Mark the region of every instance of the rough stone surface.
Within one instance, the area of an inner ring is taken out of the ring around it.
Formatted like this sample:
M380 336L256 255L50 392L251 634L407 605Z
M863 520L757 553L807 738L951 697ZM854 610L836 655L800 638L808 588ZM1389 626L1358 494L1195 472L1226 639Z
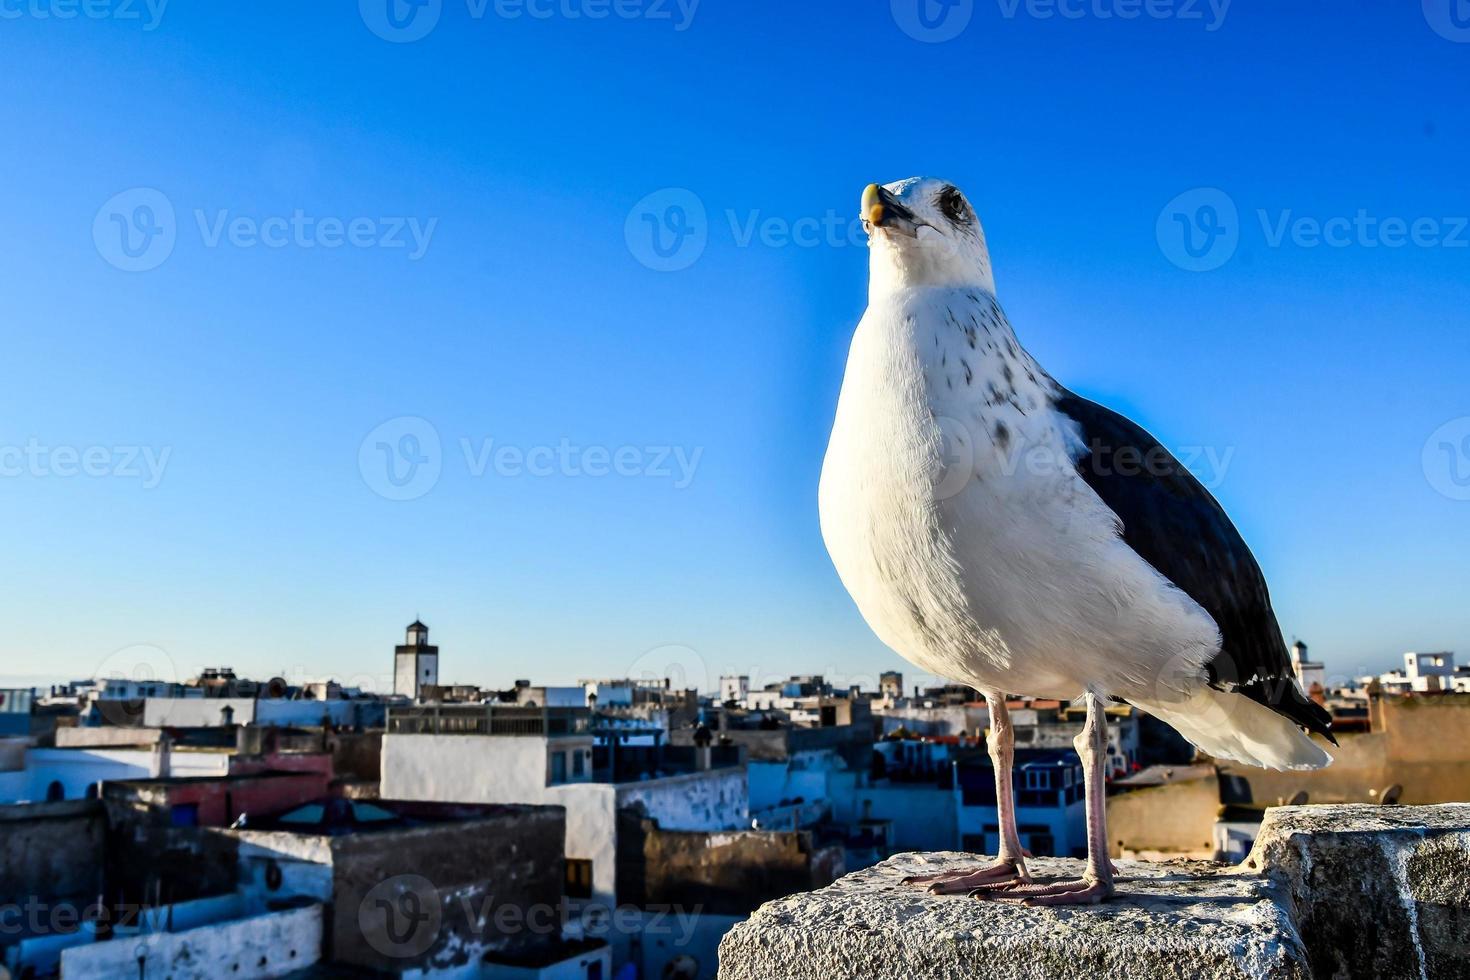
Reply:
M1249 859L1237 869L1204 862L1120 862L1119 894L1108 904L1078 908L1029 908L952 896L938 897L899 883L903 876L971 865L976 858L958 853L901 854L817 891L768 903L726 936L720 947L720 980L821 980L843 978L935 980L961 977L1112 980L1136 978L1312 978L1316 980L1470 980L1470 803L1422 807L1339 805L1271 808ZM1077 877L1080 862L1038 858L1030 863L1038 878Z
M1316 977L1416 978L1428 980L1470 980L1470 804L1386 808L1367 804L1273 808L1269 810L1245 870L1263 871L1287 893Z
M935 980L968 977L1022 980L1208 978L1273 978L1304 980L1310 976L1305 951L1275 883L1258 875L1233 873L1213 863L1183 861L1158 864L1119 862L1118 894L1110 904L1078 908L1036 908L950 896L934 896L900 882L903 876L974 865L975 856L952 852L928 854L906 853L845 877L824 889L768 903L726 936L720 947L720 980L836 980L842 978ZM1079 876L1081 861L1033 858L1029 866L1039 879Z

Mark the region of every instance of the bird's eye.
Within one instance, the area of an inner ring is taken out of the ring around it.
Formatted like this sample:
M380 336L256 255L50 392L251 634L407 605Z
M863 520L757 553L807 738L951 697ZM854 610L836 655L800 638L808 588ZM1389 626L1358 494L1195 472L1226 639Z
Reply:
M958 189L953 187L948 187L941 194L938 203L941 212L951 221L956 224L962 224L968 222L971 218L972 214L968 204Z

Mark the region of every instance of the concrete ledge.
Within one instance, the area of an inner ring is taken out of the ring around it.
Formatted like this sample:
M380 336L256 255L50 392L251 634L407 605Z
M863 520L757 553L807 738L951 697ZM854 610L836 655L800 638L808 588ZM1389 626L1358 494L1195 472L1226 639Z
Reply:
M821 889L768 903L726 935L720 946L720 980L950 980L961 976L1016 980L1155 980L1165 978L1250 978L1254 980L1352 978L1470 979L1470 804L1433 807L1324 806L1271 809L1249 862L1235 869L1206 862L1120 862L1119 894L1110 904L1081 908L1031 908L928 893L899 884L903 876L974 864L975 857L954 852L901 854ZM1038 858L1030 863L1037 878L1077 877L1081 862Z
M818 980L844 978L935 980L968 977L1021 980L1204 978L1262 978L1304 980L1309 976L1305 950L1272 882L1255 875L1223 874L1217 864L1120 862L1119 895L1108 905L1085 908L1034 908L948 896L933 896L900 882L904 876L975 864L975 857L951 851L924 855L907 853L847 876L825 889L768 903L726 936L720 947L720 980ZM1063 859L1033 859L1029 865L1036 878L1079 877L1083 862Z

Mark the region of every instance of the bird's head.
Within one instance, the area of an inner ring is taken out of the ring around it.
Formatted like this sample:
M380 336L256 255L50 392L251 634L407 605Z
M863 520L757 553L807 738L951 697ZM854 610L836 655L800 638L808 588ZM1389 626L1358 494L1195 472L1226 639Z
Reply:
M972 206L958 188L943 179L914 177L885 185L871 184L863 191L860 214L869 237L870 257L870 294L875 295L906 287L933 286L976 286L994 293L994 281L983 229Z

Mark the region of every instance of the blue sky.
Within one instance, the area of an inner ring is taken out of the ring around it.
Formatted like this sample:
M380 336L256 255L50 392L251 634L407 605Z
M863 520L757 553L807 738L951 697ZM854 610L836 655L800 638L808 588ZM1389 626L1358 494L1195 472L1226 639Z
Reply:
M1470 241L1468 12L1448 6L1307 0L1162 3L1131 19L1129 0L958 4L917 17L911 0L826 4L569 0L452 0L398 11L412 41L385 18L387 0L237 4L93 0L92 16L65 17L69 0L3 0L0 42L10 84L0 105L1 325L7 370L0 394L0 514L4 514L3 675L79 676L140 661L186 676L202 665L382 683L404 623L421 615L443 648L443 679L491 684L642 672L772 677L807 670L861 683L902 662L873 639L831 570L817 528L815 490L849 336L865 302L866 252L849 229L863 185L925 172L964 186L987 226L1001 299L1023 340L1061 381L1134 417L1201 467L1266 568L1284 631L1307 639L1335 673L1390 667L1403 649L1469 649Z

